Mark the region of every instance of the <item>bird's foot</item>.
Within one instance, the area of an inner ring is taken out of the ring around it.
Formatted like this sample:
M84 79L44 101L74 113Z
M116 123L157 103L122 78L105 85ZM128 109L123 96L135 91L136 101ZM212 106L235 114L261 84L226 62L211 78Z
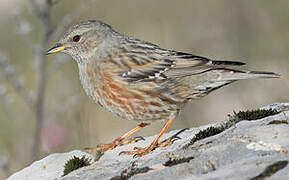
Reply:
M105 152L105 151L114 149L115 148L119 146L125 145L136 142L141 141L139 140L144 140L144 138L140 136L136 136L138 137L124 139L122 140L117 139L110 143L106 144L99 145L95 147L89 148L85 148L84 150L90 153L97 151Z
M123 151L118 154L120 155L124 154L129 155L133 155L134 158L143 156L149 153L155 149L153 145L152 147L151 145L145 148L138 147L134 147L134 151Z
M137 142L143 140L144 142L145 139L141 136L137 136L133 138L128 138L120 142L121 143L117 146L119 146L125 145Z
M120 155L124 154L129 155L133 155L134 159L136 157L140 157L145 155L149 153L157 148L161 147L165 147L171 145L177 140L181 139L178 135L188 129L189 128L185 128L178 132L174 135L171 137L166 139L159 143L155 143L155 141L149 146L145 148L138 147L134 147L135 150L133 151L123 151L118 154Z
M181 137L177 136L189 128L184 128L186 129L183 129L178 132L172 136L164 140L157 144L157 147L164 147L172 145L175 141L181 139Z
M88 147L83 149L89 153L91 153L97 151L104 152L108 150L111 150L118 146L116 143L113 142L111 143L106 144L98 145L95 147Z

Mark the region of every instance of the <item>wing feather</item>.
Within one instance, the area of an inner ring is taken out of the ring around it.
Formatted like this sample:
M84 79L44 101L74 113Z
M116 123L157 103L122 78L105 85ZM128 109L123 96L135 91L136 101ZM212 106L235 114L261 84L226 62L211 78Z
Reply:
M180 77L189 76L209 71L217 68L221 68L229 66L238 66L246 64L244 63L235 61L231 61L211 60L205 57L170 50L162 49L155 45L151 44L145 44L141 43L141 45L134 45L129 48L127 47L122 49L122 51L115 57L116 61L120 62L122 66L122 71L119 72L119 74L122 78L128 82L151 81L163 81L169 78L173 78Z

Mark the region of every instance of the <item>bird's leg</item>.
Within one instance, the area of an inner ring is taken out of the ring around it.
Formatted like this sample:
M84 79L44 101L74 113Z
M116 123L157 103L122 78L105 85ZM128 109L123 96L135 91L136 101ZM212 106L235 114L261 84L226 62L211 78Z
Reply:
M173 122L175 118L173 118L168 120L160 131L158 135L154 140L148 147L144 148L135 147L136 150L134 151L124 151L119 154L121 154L134 155L134 157L140 156L138 157L145 155L149 153L158 147L158 144L159 140L161 137L172 123Z
M123 135L117 138L112 142L107 144L103 144L96 147L90 148L85 148L86 151L91 152L96 151L100 151L105 152L105 151L113 149L118 146L125 145L131 143L136 142L140 140L145 140L140 136L138 136L134 138L127 138L130 136L143 128L148 125L150 124L148 123L142 123L137 126Z

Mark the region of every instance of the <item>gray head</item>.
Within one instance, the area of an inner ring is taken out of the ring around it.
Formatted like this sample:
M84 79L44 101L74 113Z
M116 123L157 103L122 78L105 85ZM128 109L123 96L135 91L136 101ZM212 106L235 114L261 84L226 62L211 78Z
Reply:
M99 50L99 53L104 53L102 50L106 48L101 46L108 46L113 44L113 39L119 34L113 30L110 26L100 21L93 20L89 20L72 25L64 34L60 39L56 45L47 51L47 54L50 54L60 52L71 55L77 62L82 62L98 53L97 51Z

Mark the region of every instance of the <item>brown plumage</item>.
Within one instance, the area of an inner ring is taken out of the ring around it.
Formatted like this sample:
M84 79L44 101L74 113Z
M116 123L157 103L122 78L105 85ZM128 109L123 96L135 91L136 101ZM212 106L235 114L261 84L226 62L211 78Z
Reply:
M232 67L242 66L246 63L232 61L212 60L207 58L186 53L161 48L158 46L145 41L125 36L113 30L110 26L99 21L85 21L72 26L68 29L64 35L56 45L48 51L48 54L61 51L70 55L75 59L78 64L80 78L83 88L89 97L113 113L125 119L143 121L166 120L167 123L160 133L158 137L149 147L127 152L129 154L144 155L154 149L158 144L159 139L164 132L176 117L182 108L189 100L203 97L214 90L238 80L244 79L261 78L276 78L280 75L270 72L246 71L232 69ZM112 143L99 146L104 150L111 149L119 145L130 135L129 131L129 135L121 136ZM146 125L143 124L136 127L133 131L133 133Z

